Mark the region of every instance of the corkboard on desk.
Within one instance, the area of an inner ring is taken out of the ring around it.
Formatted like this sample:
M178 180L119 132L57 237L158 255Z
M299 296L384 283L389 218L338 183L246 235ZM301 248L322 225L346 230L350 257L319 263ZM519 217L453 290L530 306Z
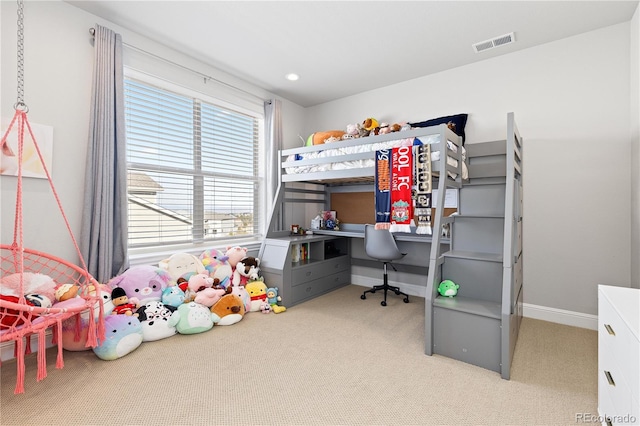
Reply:
M373 192L349 192L347 193L332 193L330 198L331 206L331 210L336 211L336 216L340 222L352 224L372 224L376 222L375 217L375 202ZM445 217L457 211L457 208L444 208L444 215ZM435 209L432 209L432 218L435 214Z
M375 223L375 211L374 196L373 192L346 192L344 193L332 193L330 199L331 210L336 211L336 217L341 223L358 224L371 224Z

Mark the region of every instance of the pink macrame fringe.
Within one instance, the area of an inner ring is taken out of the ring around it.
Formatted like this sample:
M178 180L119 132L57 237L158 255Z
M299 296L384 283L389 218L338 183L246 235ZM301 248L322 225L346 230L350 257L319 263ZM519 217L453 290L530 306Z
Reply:
M46 341L45 330L43 329L38 332L38 349L37 360L38 364L37 371L37 381L40 381L47 377L46 360Z
M17 375L16 386L14 392L16 394L24 393L24 387L25 367L24 356L23 339L21 338L16 340L17 364Z
M81 338L81 333L82 329L81 325L81 318L80 314L76 314L75 318L74 316L75 321L74 330L74 340L75 342L79 342Z
M80 337L80 313L88 309L90 318L88 330L87 346L96 347L98 339L104 340L105 333L104 324L104 313L102 301L98 294L85 297L85 303L71 308L40 308L27 305L23 293L23 274L26 270L55 275L54 280L61 283L73 282L83 287L92 285L97 289L99 284L89 273L69 224L28 120L26 112L16 108L15 114L1 141L4 148L8 136L17 121L18 141L18 172L13 245L0 245L2 253L0 268L1 275L16 273L20 273L19 303L0 300L0 316L16 317L15 321L0 337L0 342L14 340L14 355L17 361L17 374L15 394L24 393L25 356L31 353L31 335L38 332L37 381L43 380L47 376L46 363L46 329L53 326L53 341L58 347L56 368L64 367L62 344L62 321L76 316L78 323L78 341ZM57 257L25 248L23 244L22 197L22 156L24 144L25 129L28 131L50 185L68 231L81 263L81 268ZM97 321L94 312L95 303L99 303L99 313ZM39 322L32 322L37 317ZM12 310L18 314L11 314Z
M56 326L57 333L58 337L57 344L58 350L56 362L56 368L61 369L64 367L63 355L62 334L62 320L58 319Z

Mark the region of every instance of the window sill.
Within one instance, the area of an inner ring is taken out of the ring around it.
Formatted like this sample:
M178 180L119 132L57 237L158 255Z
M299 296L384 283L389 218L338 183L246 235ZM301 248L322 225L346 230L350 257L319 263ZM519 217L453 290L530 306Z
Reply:
M262 240L238 240L220 241L209 244L188 244L150 248L140 249L129 249L129 260L130 266L147 265L157 265L160 261L168 258L172 255L178 253L189 253L198 256L206 249L214 248L223 252L230 246L247 247L249 256L257 257Z

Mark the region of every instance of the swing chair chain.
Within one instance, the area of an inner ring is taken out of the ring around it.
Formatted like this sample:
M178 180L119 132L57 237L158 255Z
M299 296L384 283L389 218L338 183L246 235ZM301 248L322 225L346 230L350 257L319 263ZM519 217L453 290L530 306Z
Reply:
M28 108L24 101L24 11L23 0L17 0L17 17L18 15L17 24L17 101L14 106L14 109L28 112Z

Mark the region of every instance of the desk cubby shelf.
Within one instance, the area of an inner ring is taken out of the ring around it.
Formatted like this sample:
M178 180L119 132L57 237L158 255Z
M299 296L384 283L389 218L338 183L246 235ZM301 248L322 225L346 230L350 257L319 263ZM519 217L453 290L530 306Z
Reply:
M268 287L278 287L282 296L282 305L289 307L348 284L350 283L351 266L348 238L329 235L306 235L275 238L267 238L262 246L260 255L261 261L261 271ZM306 251L306 258L296 258L296 254L302 251Z

